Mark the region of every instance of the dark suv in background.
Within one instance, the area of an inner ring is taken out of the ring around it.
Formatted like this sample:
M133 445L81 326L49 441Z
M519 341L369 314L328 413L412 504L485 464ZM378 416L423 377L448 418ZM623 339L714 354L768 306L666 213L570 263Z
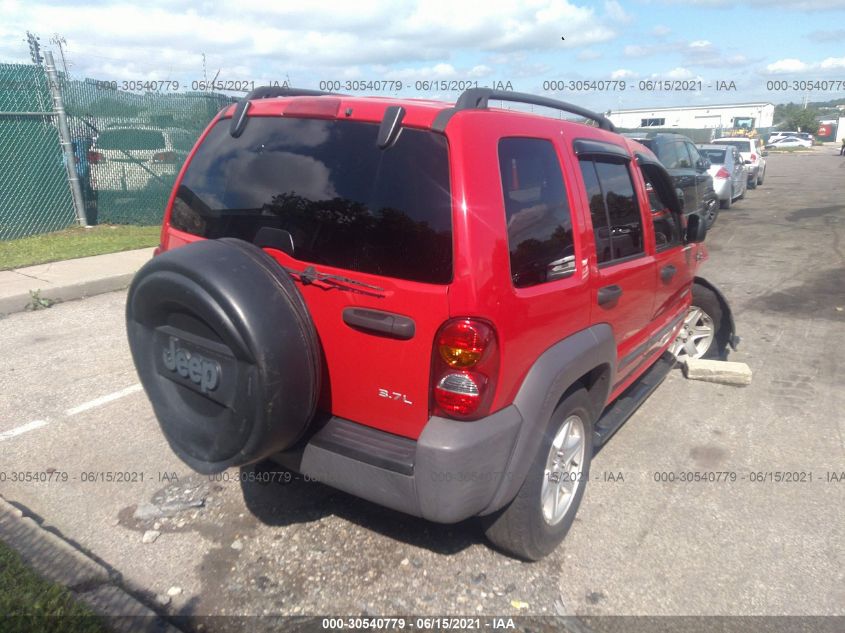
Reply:
M678 191L678 196L682 202L685 215L696 213L704 219L708 229L715 221L718 211L718 200L714 188L712 178L708 172L710 164L706 157L702 156L691 139L683 135L671 133L629 133L624 135L636 140L653 151L672 177Z

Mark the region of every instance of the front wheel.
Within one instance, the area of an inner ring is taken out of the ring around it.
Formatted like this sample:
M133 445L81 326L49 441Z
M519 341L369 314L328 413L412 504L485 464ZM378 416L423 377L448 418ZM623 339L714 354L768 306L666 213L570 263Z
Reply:
M699 284L694 284L692 292L692 304L688 310L682 327L670 349L673 355L681 362L686 358L705 358L720 359L725 358L728 342L728 337L725 331L722 307L717 295L711 289Z
M503 509L482 519L487 538L502 550L526 560L539 560L553 551L565 537L573 522L589 479L589 470L593 451L591 403L586 391L582 389L568 396L557 406L546 428L543 439L526 478L513 501Z

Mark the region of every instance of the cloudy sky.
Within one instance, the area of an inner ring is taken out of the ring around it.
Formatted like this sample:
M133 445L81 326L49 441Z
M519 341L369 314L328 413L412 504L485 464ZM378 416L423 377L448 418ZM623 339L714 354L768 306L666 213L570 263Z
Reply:
M609 0L597 2L546 0L463 2L459 0L424 0L351 2L334 0L222 3L185 0L150 0L137 4L107 0L56 2L0 0L0 63L28 63L27 29L39 35L43 47L59 51L50 41L58 34L66 40L65 53L71 77L110 80L178 80L182 85L204 78L203 53L206 77L259 83L289 80L295 87L318 88L320 80L402 80L402 94L454 99L458 95L419 82L432 79L477 81L479 86L508 81L514 89L541 94L549 81L563 81L566 89L555 95L599 110L647 106L748 101L799 101L805 92L769 90L767 81L839 81L840 90L812 92L811 100L826 100L845 96L845 0ZM639 89L639 81L653 79L702 80L704 89L691 93L663 93ZM570 92L568 81L625 80L626 89L606 92ZM718 92L715 84L735 81L736 91Z

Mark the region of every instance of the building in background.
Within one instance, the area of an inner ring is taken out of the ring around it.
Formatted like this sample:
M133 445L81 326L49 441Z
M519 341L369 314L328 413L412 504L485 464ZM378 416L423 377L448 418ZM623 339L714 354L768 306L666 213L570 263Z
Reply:
M652 127L657 128L710 129L742 129L753 130L772 128L775 106L771 103L759 102L701 106L690 106L655 108L641 108L610 111L607 116L616 126L623 129Z

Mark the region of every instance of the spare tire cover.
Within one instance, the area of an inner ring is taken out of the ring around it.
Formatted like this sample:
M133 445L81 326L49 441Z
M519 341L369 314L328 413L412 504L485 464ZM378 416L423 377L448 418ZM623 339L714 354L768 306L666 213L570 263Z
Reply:
M166 438L177 455L199 473L207 474L256 461L290 447L303 435L314 415L320 391L320 350L316 331L303 299L290 276L273 258L256 246L240 240L227 238L218 240L203 240L166 252L152 259L137 273L129 289L126 314L128 339L135 366Z

